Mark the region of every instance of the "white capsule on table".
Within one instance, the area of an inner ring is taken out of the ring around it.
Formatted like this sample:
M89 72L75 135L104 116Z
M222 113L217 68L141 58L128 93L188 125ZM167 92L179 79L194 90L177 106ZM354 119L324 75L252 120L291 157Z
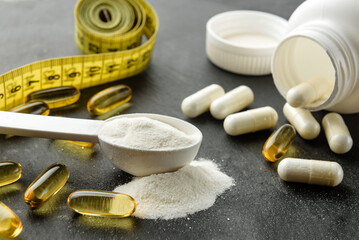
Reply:
M289 90L286 95L286 99L289 104L293 107L304 107L311 103L312 103L322 98L329 90L329 85L330 87L329 81L323 78L313 78L299 84L290 89Z
M322 123L323 127L329 146L332 151L338 154L342 154L346 153L351 149L353 145L353 141L351 137L350 133L342 117L337 113L329 113L325 115L326 116L322 119Z
M267 106L260 108L254 109L232 114L226 117L223 125L225 130L227 134L234 136L262 130L271 128L275 126L278 120L278 115L276 111L271 107Z
M279 163L277 171L281 179L285 181L311 184L328 186L332 186L334 187L340 184L343 178L344 173L342 167L338 163L329 161L315 160L304 159L294 158L285 158Z
M288 121L294 126L298 133L303 139L310 140L314 139L319 136L320 130L320 125L313 116L310 111L304 109L298 108L294 108L287 103L286 103L283 108L283 112Z
M224 89L220 86L217 84L213 84L206 87L187 97L182 101L181 108L183 113L188 117L192 118L196 117L205 112L209 110L211 103L216 99L224 95L225 93Z
M213 101L210 106L210 112L213 117L217 119L221 120L228 116L228 115L239 111L243 109L253 103L254 97L253 91L248 87L243 85L236 88L230 91L229 92Z

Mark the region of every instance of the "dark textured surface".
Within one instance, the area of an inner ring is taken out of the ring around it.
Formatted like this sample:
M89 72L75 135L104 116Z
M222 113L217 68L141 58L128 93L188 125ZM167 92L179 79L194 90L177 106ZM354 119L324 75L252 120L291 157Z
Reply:
M183 98L212 83L221 84L227 92L242 83L252 88L256 99L250 108L272 105L279 113L278 126L286 122L282 112L284 101L273 85L271 76L251 77L232 74L219 69L209 62L205 53L205 24L211 16L224 11L240 9L248 9L269 12L287 18L303 0L233 0L221 1L211 0L179 1L151 0L150 2L159 14L160 28L151 65L145 72L133 78L81 91L82 96L75 108L59 111L53 114L72 117L91 118L84 106L91 95L108 86L120 83L128 84L134 90L133 105L126 113L146 112L164 114L187 120L195 125L203 132L204 139L197 158L211 158L221 166L226 173L235 179L237 185L218 198L214 206L207 210L180 219L165 221L142 220L134 218L122 219L108 219L85 217L74 213L66 206L66 199L69 193L77 189L90 189L112 190L118 185L130 180L131 176L113 167L104 157L98 147L87 151L68 147L61 142L45 139L14 137L7 140L0 138L0 160L13 160L21 163L24 170L23 177L16 183L0 189L0 199L18 214L25 227L18 239L233 239L354 239L359 237L359 207L357 201L359 196L358 127L358 115L343 116L353 134L354 148L346 155L336 155L329 150L323 132L315 141L305 141L298 137L287 156L331 160L341 163L345 173L343 182L336 188L321 187L301 184L286 183L280 180L276 172L276 164L267 163L261 155L262 144L270 134L270 130L237 137L230 137L224 132L221 121L215 120L208 113L194 119L188 119L180 112L180 104ZM17 1L1 1L0 2L0 73L33 61L54 57L79 54L73 39L73 16L74 0L51 1L47 0ZM55 161L66 163L69 167L71 175L66 187L41 208L32 211L23 201L23 195L26 188L41 171ZM325 112L318 112L314 116L320 121Z

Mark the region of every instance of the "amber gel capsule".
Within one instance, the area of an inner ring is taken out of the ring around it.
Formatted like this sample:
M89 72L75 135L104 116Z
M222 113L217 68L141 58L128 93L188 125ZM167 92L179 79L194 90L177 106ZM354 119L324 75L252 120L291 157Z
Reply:
M13 161L1 161L0 164L0 186L2 186L10 184L16 181L21 178L22 174L22 168L20 164Z
M44 115L48 116L50 112L50 108L45 102L39 101L35 102L29 102L22 104L18 105L8 111L14 112L31 114Z
M26 98L26 102L41 101L45 102L49 107L50 109L63 107L66 106L70 105L76 102L80 97L80 92L77 88L70 86L63 86L65 87L61 87L45 89L38 91L30 93Z
M91 148L97 144L95 143L88 142L78 141L74 141L68 140L68 142L70 142L80 147L87 148Z
M90 113L94 115L100 115L105 113L129 101L132 97L132 90L129 86L125 85L122 84L105 89L99 92L93 96L91 98L88 102L87 104L87 108Z
M25 203L32 207L38 207L46 201L53 195L61 189L69 178L69 172L68 168L65 164L59 163L55 163L50 166L37 177L26 190L24 200L25 198Z
M296 132L294 127L289 124L285 124L272 133L270 137L268 138L263 147L262 153L263 155L268 161L273 162L277 161L280 158L286 153L292 144L296 136Z
M18 236L21 232L23 228L21 221L17 215L8 207L4 204L5 203L0 202L0 236L7 238L14 238Z
M84 190L80 190L74 192L69 196L67 201L69 206L72 210L81 214L88 215L100 216L119 217L127 217L131 215L135 211L136 207L136 201L130 196L126 194L119 193L106 191Z

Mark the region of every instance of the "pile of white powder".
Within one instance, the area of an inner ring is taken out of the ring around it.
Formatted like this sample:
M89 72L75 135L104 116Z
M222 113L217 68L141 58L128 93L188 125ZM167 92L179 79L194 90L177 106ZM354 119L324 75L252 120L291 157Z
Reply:
M134 178L130 183L117 187L114 191L128 194L136 200L137 204L137 208L133 215L140 218L153 219L169 219L183 217L188 215L208 208L212 206L218 196L231 187L234 183L233 179L220 171L214 162L207 160L195 161L174 172L150 175L150 176ZM144 117L138 117L136 118L118 118L108 122L104 126L101 131L101 135L106 140L118 145L127 146L142 149L158 149L162 150L185 147L193 144L198 140L195 136L187 134L163 122Z
M127 194L133 197L137 203L137 208L133 215L140 218L149 219L170 219L184 217L190 214L209 208L214 204L217 197L234 184L234 180L221 171L214 162L203 159L198 161L194 161L190 164L183 167L175 172L156 174L144 177L136 177L129 183L118 187L113 191Z
M198 139L192 135L189 135L181 131L166 123L145 117L137 117L135 118L121 118L115 119L106 123L101 130L101 135L105 137L106 140L118 145L127 146L142 149L160 149L162 150L185 147L194 144Z

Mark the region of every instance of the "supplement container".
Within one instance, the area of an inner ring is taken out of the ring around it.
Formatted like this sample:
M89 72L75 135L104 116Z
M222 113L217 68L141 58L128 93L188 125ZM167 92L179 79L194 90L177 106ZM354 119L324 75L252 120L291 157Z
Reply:
M312 93L318 97L314 100L303 107L313 112L314 111L325 109L341 113L359 113L359 32L357 26L359 19L359 0L307 0L297 8L290 18L286 36L282 40L275 50L272 60L272 72L275 85L285 99L289 90L302 83L307 82L312 86ZM304 90L304 94L308 94Z
M210 61L217 66L225 70L235 73L249 75L265 75L271 73L271 58L275 48L284 36L287 25L287 21L281 17L268 13L253 11L240 10L238 11L231 11L218 14L209 19L206 26L206 52Z

